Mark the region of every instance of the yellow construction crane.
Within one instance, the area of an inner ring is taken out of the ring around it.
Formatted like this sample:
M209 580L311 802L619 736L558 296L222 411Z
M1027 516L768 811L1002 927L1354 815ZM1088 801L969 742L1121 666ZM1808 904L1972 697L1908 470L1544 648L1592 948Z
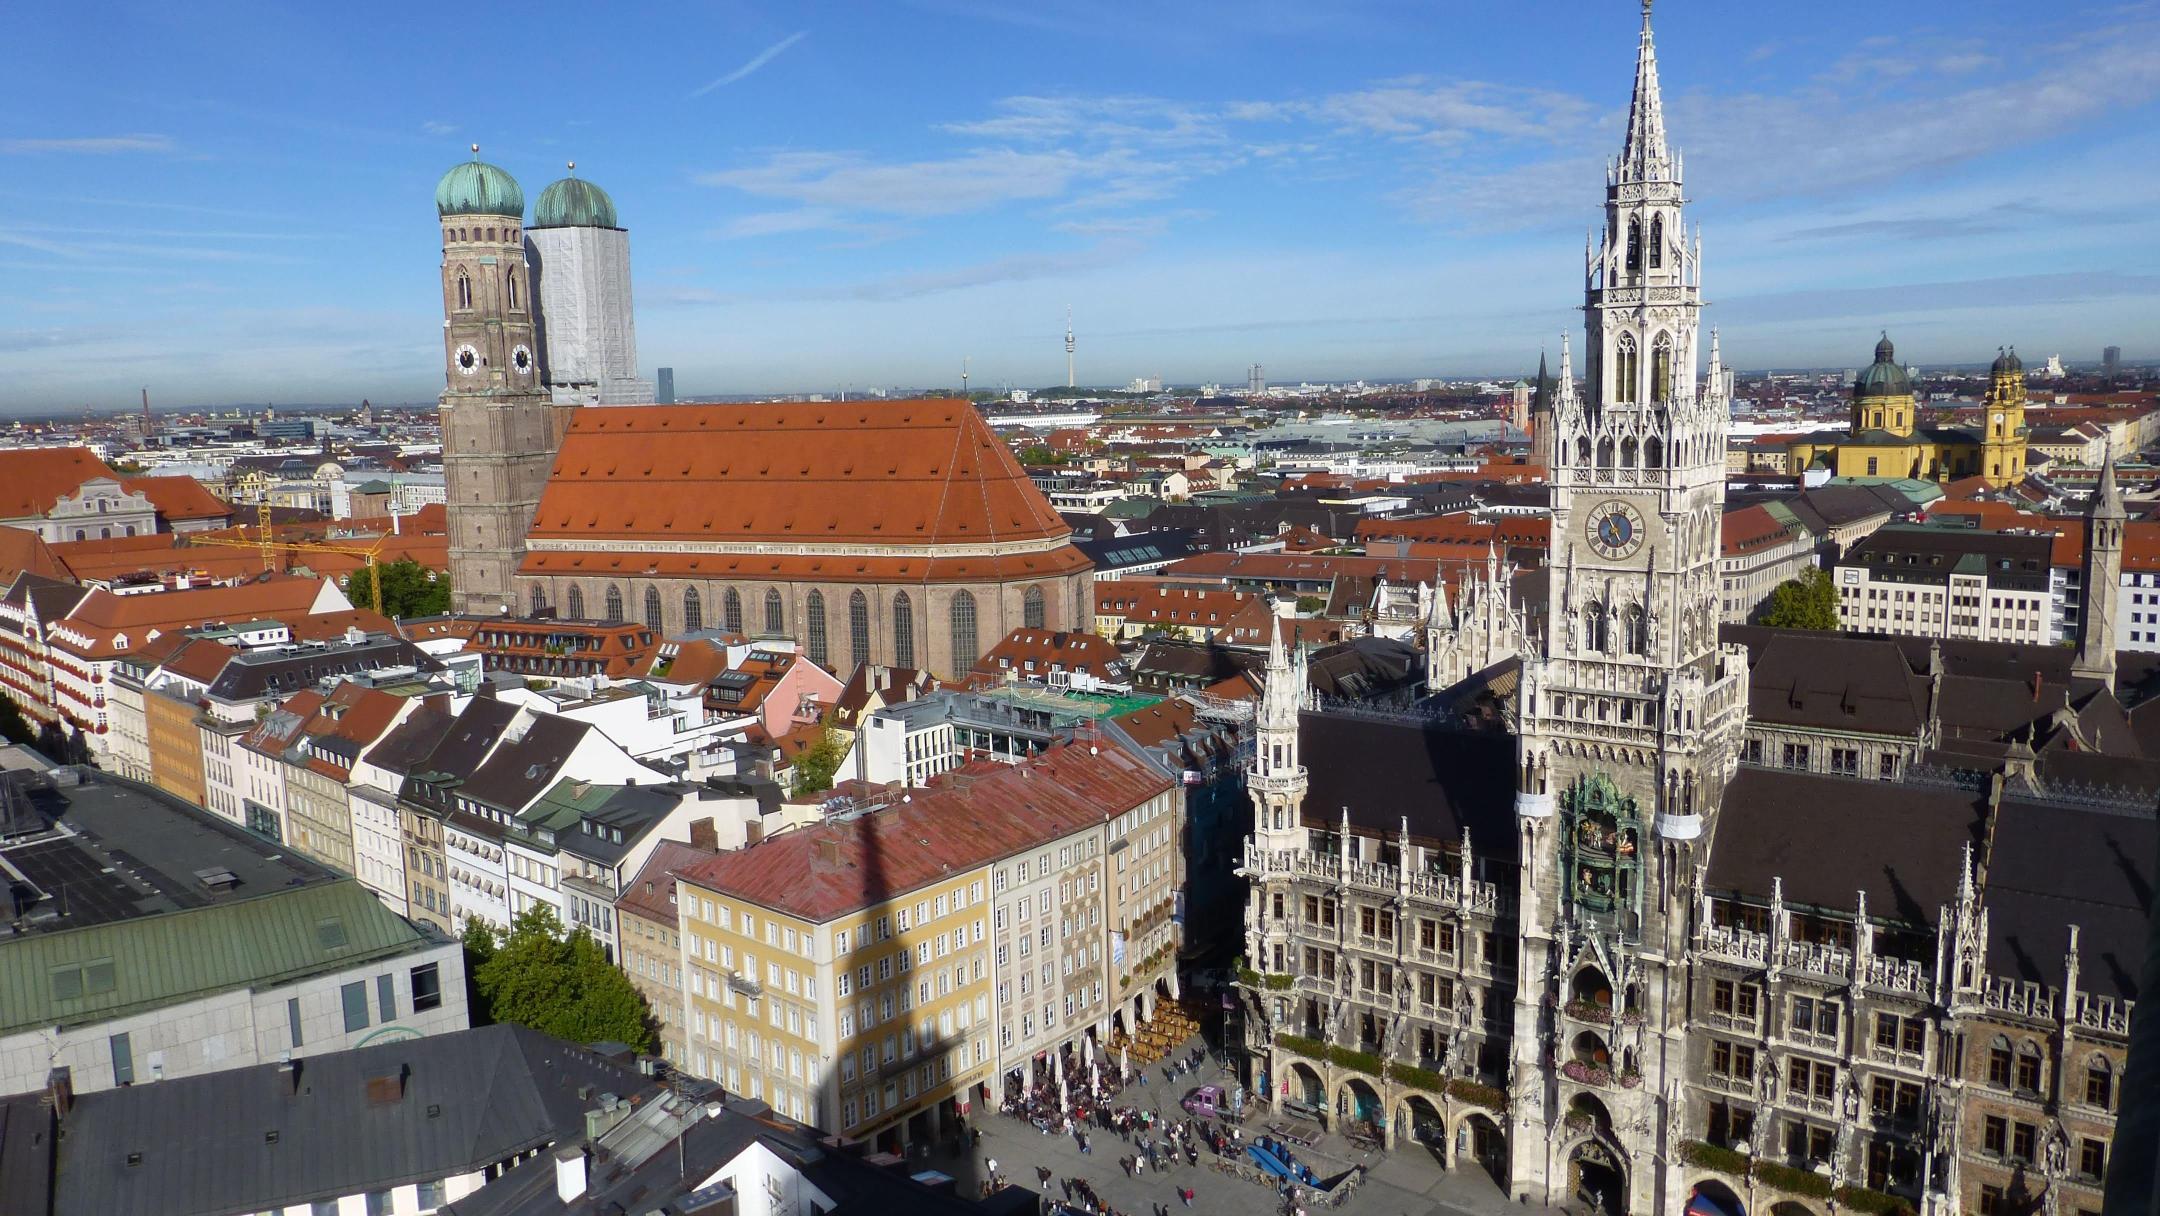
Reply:
M378 553L389 536L378 537L372 545L365 546L306 541L277 541L270 538L266 525L260 525L263 529L260 539L217 537L195 534L188 537L189 543L225 547L258 549L261 553L265 571L276 570L274 553L327 552L363 557L368 574L372 606L375 611L384 611Z

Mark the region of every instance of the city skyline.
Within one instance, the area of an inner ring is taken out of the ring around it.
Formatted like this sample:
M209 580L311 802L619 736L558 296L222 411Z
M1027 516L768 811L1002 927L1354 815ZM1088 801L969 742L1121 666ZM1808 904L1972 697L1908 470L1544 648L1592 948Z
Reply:
M630 230L643 370L671 364L686 394L741 394L952 382L967 357L976 386L1063 384L1065 307L1074 308L1080 383L1239 381L1253 361L1283 378L1408 378L1526 370L1578 322L1562 301L1581 281L1571 236L1597 219L1574 188L1614 147L1631 83L1610 54L1637 22L1636 5L1415 15L1384 5L1155 14L1089 21L1072 9L939 2L876 10L752 8L630 19L578 41L593 88L531 86L532 74L475 71L464 36L418 39L346 16L114 23L95 13L48 20L106 30L121 87L96 92L55 64L29 64L0 147L0 267L0 411L127 406L144 383L156 401L425 400L441 390L429 184L474 141L533 195L569 161L612 193ZM1666 83L1728 361L1735 366L1857 366L1882 327L1923 367L1983 361L2000 343L2088 362L2106 342L2148 358L2136 335L2160 317L2160 273L2124 249L2151 248L2149 121L2160 74L2160 11L2149 5L2063 8L2038 21L2008 4L1914 7L1894 15L1840 4L1809 18L1667 2L1659 24ZM503 34L512 56L538 54L558 14L545 8ZM973 71L912 54L960 47ZM328 39L348 50L328 63L301 52Z

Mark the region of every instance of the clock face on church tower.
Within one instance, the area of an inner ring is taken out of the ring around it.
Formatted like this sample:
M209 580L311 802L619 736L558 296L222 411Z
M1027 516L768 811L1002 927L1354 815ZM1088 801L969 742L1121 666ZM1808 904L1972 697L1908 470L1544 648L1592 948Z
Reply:
M1614 500L1600 504L1592 509L1588 516L1586 529L1588 541L1593 550L1606 560L1620 560L1633 555L1643 544L1643 518L1634 507L1625 502Z
M476 372L479 364L479 358L477 350L471 344L461 344L457 349L454 357L457 368L463 375L471 375Z

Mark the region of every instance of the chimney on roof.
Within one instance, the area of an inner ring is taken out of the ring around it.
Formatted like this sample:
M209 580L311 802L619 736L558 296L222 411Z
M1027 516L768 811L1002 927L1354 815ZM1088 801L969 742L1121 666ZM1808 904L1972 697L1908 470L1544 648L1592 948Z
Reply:
M74 1095L71 1068L63 1065L50 1068L46 1084L48 1099L57 1120L64 1122L72 1110Z
M819 860L832 864L837 864L840 858L838 841L830 838L822 838L817 841L817 853Z
M566 1204L574 1203L583 1197L587 1189L587 1148L581 1144L561 1146L555 1153L555 1168L556 1188L559 1200Z
M694 847L714 852L718 851L716 822L712 817L692 821L688 826L689 843Z

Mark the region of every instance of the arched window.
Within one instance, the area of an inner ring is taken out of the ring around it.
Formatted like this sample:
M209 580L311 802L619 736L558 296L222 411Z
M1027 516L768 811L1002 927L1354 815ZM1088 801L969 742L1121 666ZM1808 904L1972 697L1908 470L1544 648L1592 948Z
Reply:
M1653 216L1650 229L1650 239L1648 251L1648 264L1650 268L1659 268L1662 264L1662 254L1664 242L1662 216Z
M807 652L811 660L821 665L828 665L828 649L827 622L824 599L821 592L813 590L806 597L804 627Z
M1653 349L1651 393L1653 401L1661 403L1670 401L1672 388L1672 344L1669 335L1660 333L1655 341Z
M100 528L100 539L110 539L112 534L110 526Z
M778 636L785 633L784 612L781 595L776 589L768 588L764 598L764 629L767 635Z
M1637 468L1637 441L1630 436L1623 439L1620 446L1619 467L1626 468Z
M1599 468L1614 468L1615 460L1615 449L1613 440L1608 436L1599 440L1598 444L1596 462Z
M1587 467L1591 462L1592 457L1591 442L1587 437L1579 437L1576 442L1576 464Z
M2105 1110L2113 1110L2113 1069L2107 1057L2096 1054L2089 1060L2085 1085L2085 1100L2087 1104Z
M609 623L624 621L624 601L620 588L610 583L606 590L605 599L605 613L604 620Z
M1628 653L1636 655L1646 654L1645 618L1643 609L1636 605L1632 605L1625 610L1623 619L1626 649Z
M1585 646L1588 651L1602 653L1606 648L1606 616L1603 606L1595 601L1591 601L1584 606L1585 634Z
M656 587L648 586L645 591L644 600L644 617L646 626L656 632L662 630L662 603L660 594Z
M124 525L124 535L128 537L132 537L136 535L136 529L135 525Z
M731 587L726 590L723 599L723 627L728 633L739 634L743 633L743 607L740 595L735 588Z
M1637 399L1637 385L1639 370L1639 354L1632 334L1621 334L1616 343L1614 360L1613 401L1617 403L1634 403Z
M570 619L581 620L585 618L585 609L582 588L574 584L568 589L566 607Z
M972 593L962 590L954 595L950 608L950 637L952 656L952 672L957 675L971 670L979 655L977 644L977 605Z
M547 603L544 589L540 585L536 584L530 588L529 604L531 614L536 616L546 609Z
M457 293L458 307L462 309L468 309L472 307L472 297L470 280L466 272L460 269L457 281Z
M1044 597L1039 587L1030 586L1025 592L1023 602L1023 626L1032 629L1043 629L1046 624L1046 614Z
M914 647L912 602L905 591L896 594L893 605L893 660L895 665L904 668L916 667Z
M851 660L854 666L860 666L869 660L870 649L869 630L869 612L867 598L859 588L851 594L849 601L849 621Z
M1630 218L1628 225L1627 246L1625 256L1625 269L1630 272L1639 272L1642 268L1642 243L1643 233L1639 218Z
M506 276L507 298L508 306L514 309L518 307L518 298L517 275L513 273Z
M683 611L685 632L694 632L702 629L702 597L696 588L685 589Z
M1663 463L1663 447L1660 440L1655 435L1645 439L1643 446L1643 467L1647 469L1654 469L1661 468Z

